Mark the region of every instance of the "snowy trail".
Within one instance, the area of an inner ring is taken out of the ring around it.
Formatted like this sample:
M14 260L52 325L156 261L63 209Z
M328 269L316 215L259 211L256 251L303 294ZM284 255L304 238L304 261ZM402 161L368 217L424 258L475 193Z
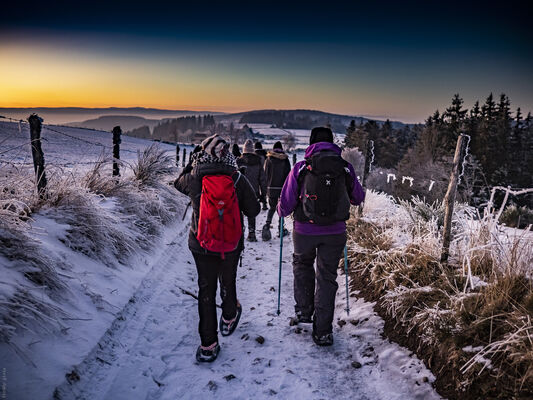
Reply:
M246 243L242 266L237 273L238 297L243 306L243 314L238 328L231 337L219 337L222 349L217 360L211 364L198 364L193 356L199 343L197 305L196 300L182 292L181 288L197 293L195 265L186 243L187 238L182 227L133 297L135 301L129 303L100 342L79 367L80 380L72 383L65 382L58 388L57 397L63 399L85 398L90 399L228 399L269 398L296 399L435 399L439 397L430 385L434 378L421 362L404 349L381 338L383 322L372 310L372 304L351 297L351 315L347 317L345 311L344 276L340 275L334 331L335 345L329 348L316 347L311 339L311 325L289 326L289 317L293 315L292 282L292 243L290 238L284 239L284 247L281 304L281 316L276 316L279 249L279 239L275 238L271 242ZM262 212L258 218L258 228L263 225L267 213Z

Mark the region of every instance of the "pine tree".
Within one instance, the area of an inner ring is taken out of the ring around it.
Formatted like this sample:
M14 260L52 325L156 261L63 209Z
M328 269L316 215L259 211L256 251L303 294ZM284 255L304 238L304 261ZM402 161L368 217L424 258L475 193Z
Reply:
M460 94L455 94L452 100L452 105L448 108L446 110L444 114L444 118L453 132L454 129L458 135L461 125L464 120L468 110L462 108L463 104L463 99L458 95Z
M493 94L491 92L490 94L487 98L485 103L482 107L482 116L486 119L490 121L492 121L494 117L496 105L493 98Z

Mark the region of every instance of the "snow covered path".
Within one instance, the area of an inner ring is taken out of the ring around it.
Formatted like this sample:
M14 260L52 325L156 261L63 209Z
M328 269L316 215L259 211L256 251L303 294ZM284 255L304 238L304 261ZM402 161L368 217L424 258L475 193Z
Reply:
M80 379L71 383L66 382L59 387L55 396L62 399L247 399L251 398L312 399L435 399L439 397L430 385L434 378L421 362L404 349L381 338L383 322L372 310L372 304L351 297L351 314L348 318L345 311L344 276L340 276L334 332L335 344L329 348L317 347L311 340L310 325L289 326L289 319L293 314L292 283L292 245L290 237L284 240L281 315L276 316L279 249L279 239L247 245L237 276L238 297L244 307L240 325L231 337L220 337L222 350L213 364L200 364L193 358L200 339L197 332L198 317L196 300L182 291L182 288L197 293L195 265L186 244L186 236L182 227L141 285L138 291L88 357L78 368ZM267 214L263 211L258 219L257 227L262 226Z

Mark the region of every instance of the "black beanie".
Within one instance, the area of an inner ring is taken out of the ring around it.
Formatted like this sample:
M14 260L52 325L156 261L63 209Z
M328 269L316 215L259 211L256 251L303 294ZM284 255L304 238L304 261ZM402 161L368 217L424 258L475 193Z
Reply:
M254 143L254 149L257 150L262 149L262 145L261 142L258 141Z
M273 149L278 149L283 150L283 149L282 145L280 141L279 141L275 142L275 143L273 147Z
M316 127L312 129L310 137L310 145L314 144L318 142L328 142L333 143L333 134L330 128L324 127Z

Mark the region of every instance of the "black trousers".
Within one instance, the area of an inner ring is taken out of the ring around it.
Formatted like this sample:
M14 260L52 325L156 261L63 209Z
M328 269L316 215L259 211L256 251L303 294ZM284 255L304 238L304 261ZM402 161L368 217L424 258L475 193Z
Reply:
M335 298L338 287L337 279L337 270L346 242L346 233L331 235L303 235L293 231L293 243L294 247L293 262L294 286L295 311L310 317L314 311L314 319L313 328L317 335L321 336L332 332L332 324L334 316ZM316 272L314 266L315 258L317 259Z
M268 198L269 208L267 216L266 224L269 225L272 223L273 216L276 211L277 204L280 196L279 193L276 197L276 195L270 196L270 194Z
M222 301L222 316L227 320L233 319L237 314L236 275L240 252L225 255L225 259L221 259L220 255L209 255L192 252L197 268L199 293L198 291L199 332L202 346L208 346L218 341L217 330L218 326L216 304L216 300L217 282L220 281L220 294Z
M247 217L248 223L248 231L250 232L254 232L255 234L256 228L256 217Z

